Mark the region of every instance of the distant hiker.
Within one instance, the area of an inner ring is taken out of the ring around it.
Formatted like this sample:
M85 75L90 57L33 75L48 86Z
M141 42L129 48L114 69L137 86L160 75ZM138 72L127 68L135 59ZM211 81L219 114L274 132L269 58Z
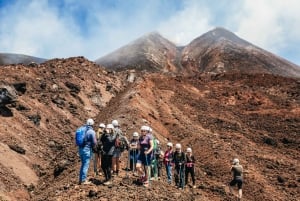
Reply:
M104 185L110 185L112 184L111 180L112 176L111 174L112 164L112 159L115 148L116 134L114 134L113 130L114 128L112 124L108 124L106 127L105 133L102 135L101 140L103 147L103 154L101 158L102 159L101 164L102 169L105 177L105 180Z
M173 162L175 166L175 172L174 174L176 186L180 189L182 189L184 188L185 166L186 160L186 156L184 152L182 152L181 145L182 144L176 144L175 147L175 151L173 154Z
M88 119L85 125L76 130L76 143L78 146L79 153L81 160L81 165L79 179L79 184L91 184L91 182L87 181L87 175L89 167L91 156L92 158L92 148L97 144L95 132L93 129L94 122L93 119Z
M229 187L231 193L233 193L233 185L234 187L237 183L238 189L238 198L241 199L242 197L242 193L243 177L243 169L242 165L239 164L239 159L235 158L233 161L233 165L231 167L231 171L233 175L233 180L230 182Z
M103 134L105 130L105 124L101 123L100 123L96 134L97 144L95 149L94 150L94 172L96 176L99 174L98 170L101 168L101 158L103 146L101 141L101 137ZM101 172L100 173L100 175L102 175Z
M173 152L173 144L170 142L168 142L167 145L167 149L164 154L163 160L166 170L168 183L171 184L172 182L172 168Z
M139 141L139 136L138 132L134 132L132 136L132 140L131 138L129 145L129 149L130 165L129 169L131 172L132 170L134 174L135 172L135 167L137 160L137 159L139 155L138 145Z
M191 174L191 179L192 177L193 186L191 187L196 188L195 181L195 158L193 154L192 155L192 150L191 148L187 148L186 153L186 157L185 174L185 185L189 184L188 183L188 175Z
M114 175L118 175L119 174L120 166L120 161L121 153L126 149L128 149L128 145L129 143L127 139L123 134L120 128L119 123L117 120L113 120L112 123L113 127L114 127L113 131L116 136L115 147L113 154L112 163L113 169L113 173Z
M137 161L136 168L139 173L140 177L140 181L144 184L143 185L147 187L149 183L150 171L150 163L152 158L153 142L153 138L151 134L149 132L149 127L147 126L142 126L141 129L141 135L139 139L139 142L138 147L140 151L140 155L138 157ZM145 167L145 172L144 170Z

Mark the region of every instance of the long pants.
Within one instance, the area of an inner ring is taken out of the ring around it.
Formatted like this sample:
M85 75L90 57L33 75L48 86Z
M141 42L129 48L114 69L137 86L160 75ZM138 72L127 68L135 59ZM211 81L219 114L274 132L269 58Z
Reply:
M82 147L84 148L79 147L79 153L81 161L81 165L79 177L79 183L84 182L86 180L89 167L90 161L92 154L91 148L87 147Z
M171 184L172 182L172 167L171 163L169 163L165 165L166 169L168 183Z
M175 167L175 173L174 178L175 176L175 182L177 187L182 188L184 187L184 180L185 174L185 170L184 166L178 166L180 165L176 166Z
M186 167L185 172L185 184L188 184L188 175L191 174L191 178L192 178L193 185L195 185L195 171L194 167Z
M130 170L134 170L135 168L135 166L137 162L138 154L137 150L131 150L130 153Z
M100 162L99 161L101 158L101 154L97 152L95 152L94 154L93 152L94 164L94 173L98 174L98 165Z
M101 160L101 167L103 171L104 175L106 179L106 181L107 181L111 180L111 176L112 162L112 155L102 155Z

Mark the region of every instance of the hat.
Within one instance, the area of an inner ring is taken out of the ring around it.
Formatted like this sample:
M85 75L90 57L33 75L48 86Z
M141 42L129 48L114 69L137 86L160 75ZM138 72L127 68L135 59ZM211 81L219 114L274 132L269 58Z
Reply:
M170 141L169 143L168 141L167 146L172 147L173 147L173 145Z
M106 128L111 129L115 128L114 127L112 124L108 124Z
M186 152L191 153L192 151L192 149L191 148L187 148Z
M105 128L105 124L101 123L99 124L99 128Z
M177 143L175 146L176 149L181 149L181 144Z

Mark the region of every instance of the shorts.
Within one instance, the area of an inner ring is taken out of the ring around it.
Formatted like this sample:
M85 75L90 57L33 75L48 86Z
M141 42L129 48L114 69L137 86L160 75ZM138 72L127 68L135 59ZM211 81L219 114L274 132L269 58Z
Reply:
M150 154L146 155L144 154L140 154L137 159L137 163L139 163L146 166L150 166L151 165L152 155Z
M237 184L238 185L238 189L242 189L243 181L242 179L233 179L230 183L229 185L231 186L235 186Z
M121 151L119 149L115 149L113 153L113 158L119 158L121 155Z

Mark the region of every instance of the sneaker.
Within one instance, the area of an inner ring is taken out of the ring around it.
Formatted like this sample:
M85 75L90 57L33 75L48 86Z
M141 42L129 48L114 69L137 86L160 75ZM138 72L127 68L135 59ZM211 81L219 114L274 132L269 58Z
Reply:
M85 180L87 181L82 182L81 184L85 185L89 185L93 183L92 182Z
M112 182L111 181L107 181L107 182L102 183L107 186L110 185L112 185Z

